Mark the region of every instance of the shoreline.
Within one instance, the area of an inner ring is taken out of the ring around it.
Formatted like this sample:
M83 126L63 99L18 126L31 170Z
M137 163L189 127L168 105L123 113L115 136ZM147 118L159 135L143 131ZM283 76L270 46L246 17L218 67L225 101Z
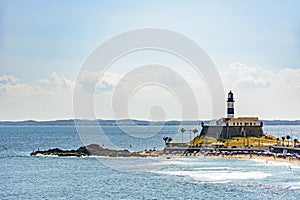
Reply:
M168 160L172 157L194 157L215 158L238 159L259 159L269 161L283 162L294 163L300 163L300 157L293 155L285 155L268 152L264 154L260 154L251 152L245 153L223 153L225 152L219 153L211 152L195 153L175 154L165 153L164 150L153 150L134 152L130 152L127 150L113 150L104 148L99 145L95 144L89 144L91 145L81 147L75 150L62 150L57 148L44 151L35 151L30 154L30 156L36 156L43 155L63 157L88 157L93 156L116 157L166 157Z
M292 163L296 163L300 164L300 159L295 158L291 157L285 157L287 158L272 156L263 156L253 155L247 154L229 155L203 155L205 154L186 156L187 155L166 154L162 154L158 156L160 156L168 158L177 157L187 158L192 157L210 158L235 159L260 160L265 160L267 164L269 160L270 161L279 162Z
M279 157L274 154L272 155L267 155L247 154L238 154L224 155L202 154L196 153L198 154L187 154L189 155L181 154L169 154L163 153L163 150L155 150L157 151L147 152L144 151L140 152L136 152L140 155L143 155L143 157L155 157L153 156L160 157L165 157L169 159L173 157L179 157L186 158L193 157L212 158L216 158L235 159L251 159L255 160L256 159L270 161L280 162L295 163L299 163L300 165L300 159L296 157L292 156Z
M129 156L101 156L97 155L83 156L79 156L82 158L148 158L163 157L167 159L178 158L207 158L226 159L230 159L251 160L258 160L265 161L265 163L273 162L284 163L299 164L300 167L300 160L296 158L288 158L290 157L282 158L275 157L266 156L262 156L252 155L252 157L249 156L251 155L218 155L220 156L214 155L203 155L205 154L197 155L193 156L195 155L190 156L174 154L168 155L170 154L153 154L149 155L145 154L135 154L137 155ZM68 156L50 155L36 154L37 157L41 156L50 157L63 157L74 158L78 158L78 156Z
M118 158L116 159L125 158L160 158L158 157L164 158L168 160L170 159L171 160L177 158L199 158L203 159L207 158L218 159L247 160L252 160L253 162L258 161L261 163L270 164L279 163L286 164L287 169L292 169L292 165L296 165L300 167L300 159L287 157L285 158L280 158L271 156L262 156L252 155L250 158L250 155L206 155L202 154L186 156L187 155L165 154L161 154L161 150L159 154L159 152L153 152L151 155L140 152L134 155L130 156L109 156L105 155L99 156L100 155L79 156L82 158ZM50 155L36 154L37 157L41 156L50 157L78 158L78 156L68 156Z

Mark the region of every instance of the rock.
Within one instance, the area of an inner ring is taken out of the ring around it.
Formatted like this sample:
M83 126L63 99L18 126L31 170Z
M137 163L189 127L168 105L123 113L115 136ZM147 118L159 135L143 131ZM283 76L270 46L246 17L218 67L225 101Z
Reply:
M81 147L76 150L62 150L58 148L46 150L47 151L35 151L30 154L32 156L39 155L37 154L48 155L67 156L75 156L79 157L84 156L92 156L90 155L99 156L118 157L128 157L133 156L144 157L144 155L141 155L135 152L130 152L127 150L113 150L101 147L100 145L96 144L89 144L91 145L83 146Z

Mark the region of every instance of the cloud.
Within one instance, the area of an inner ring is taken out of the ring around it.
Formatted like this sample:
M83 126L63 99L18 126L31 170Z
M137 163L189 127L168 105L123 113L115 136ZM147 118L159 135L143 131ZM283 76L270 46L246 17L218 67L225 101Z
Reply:
M16 84L18 80L19 79L17 79L14 77L10 75L4 75L0 76L0 94L5 93L9 87L11 87L15 85L16 85Z
M273 73L258 66L250 67L240 63L233 63L235 64L231 64L229 70L226 74L224 78L226 85L229 85L230 87L237 88L254 89L263 88L267 88L271 86L272 84L272 79Z
M278 75L281 80L283 80L289 84L298 88L300 88L300 69L295 69L288 68L281 70L278 74Z
M97 93L111 91L119 84L124 85L127 87L129 86L126 84L135 85L141 82L150 82L161 83L172 86L178 88L182 88L182 76L178 73L171 71L174 73L170 73L170 70L163 68L151 68L152 66L148 67L135 69L124 75L112 72L106 72L98 71L94 72L86 71L82 72L81 76L79 79L80 86L82 87L85 92L92 93L96 92ZM201 81L192 79L187 81L190 85L193 82L199 83Z
M72 91L74 87L74 81L72 81L68 79L63 76L59 76L54 72L52 72L50 76L50 78L46 79L42 79L37 81L40 83L41 83L41 87L49 91L49 92L51 91L55 93L70 91Z
M99 93L106 91L111 91L118 83L122 78L123 76L117 73L109 72L104 72L100 71L94 72L84 71L81 76L79 82L81 86L85 92L94 93L94 92Z
M273 86L284 85L288 84L291 87L295 87L300 88L300 69L285 68L278 72L270 71L258 66L251 67L244 64L239 63L231 64L228 71L224 73L223 80L227 87L231 88L256 89L260 89L269 88Z
M39 95L44 92L43 91L40 87L34 86L32 86L25 84L20 83L18 79L11 75L0 75L0 94L2 98L5 96L13 97L14 96L34 96Z
M53 119L74 118L73 109L73 93L75 81L69 79L54 72L52 72L48 78L41 79L36 81L35 84L29 84L23 83L15 77L11 75L0 75L0 120L13 120L36 119L42 120ZM103 79L98 80L97 74L86 74L85 78L82 83L87 84L94 79L96 80L96 92L111 90L117 83L121 77L121 75L114 73L104 73ZM95 84L94 86L93 94L95 91ZM106 108L107 104L105 104Z
M227 90L232 89L236 98L236 111L237 116L258 116L262 118L279 118L294 119L299 118L300 106L299 108L300 96L299 90L300 82L300 69L285 68L278 72L274 71L270 71L258 66L253 67L238 63L230 65L226 73L221 73L223 79ZM73 92L75 81L69 79L54 72L47 78L36 81L36 84L26 84L21 82L18 78L11 75L0 75L0 116L0 120L44 119L73 118ZM157 82L169 85L172 89L186 92L178 76L171 76L169 72L162 69L162 71L154 70L137 71L133 74L122 75L117 73L107 72L85 73L80 83L84 86L91 90L86 94L93 95L96 91L96 113L98 118L113 118L111 103L114 97L112 93L117 86L123 82L127 89L132 84L138 86L140 81ZM178 103L172 94L159 86L146 86L136 91L130 102L129 110L133 118L147 119L153 105L162 105L166 110L166 115L168 119L177 119L182 116L178 110ZM193 90L198 100L198 105L201 112L199 116L201 119L210 118L211 108L212 108L210 96L203 81L196 80L185 75L186 82ZM98 78L103 75L101 79Z
M271 85L271 80L267 80L255 79L257 78L250 76L246 76L248 77L242 77L235 81L234 85L238 87L247 88L263 88L270 87Z
M48 79L37 80L37 84L27 84L21 83L18 79L13 76L4 75L0 75L0 110L2 111L0 114L0 120L13 120L36 119L42 120L44 119L67 118L72 118L73 115L72 102L74 82L62 76L57 75L57 73L53 72Z
M257 116L268 119L272 119L276 118L281 119L295 119L299 118L300 106L299 108L300 96L299 90L300 82L300 69L285 68L279 71L271 71L259 66L249 66L240 63L236 63L229 66L227 72L223 73L223 81L228 92L230 89L234 91L236 99L236 106L237 116Z
M18 81L19 80L14 77L10 75L3 75L1 76L0 77L0 84L1 86L8 85L15 85Z
M103 75L103 76L101 80L98 80L97 86L97 90L99 91L103 91L112 90L119 82L122 78L123 76L119 74L116 73L106 72L101 74Z
M55 72L52 72L49 79L44 79L38 80L39 85L32 85L21 83L18 79L11 75L0 75L0 92L1 96L10 96L10 97L14 96L16 97L21 96L25 97L26 96L41 96L50 95L58 95L59 93L72 92L72 91L74 87L74 81L72 81L62 76L58 76Z

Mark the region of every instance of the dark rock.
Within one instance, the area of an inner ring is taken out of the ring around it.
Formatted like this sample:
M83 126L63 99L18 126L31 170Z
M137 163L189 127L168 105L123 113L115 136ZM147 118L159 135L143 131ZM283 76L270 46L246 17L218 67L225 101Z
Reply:
M140 156L139 157L143 156L136 153L132 153L127 150L113 150L101 147L100 145L96 144L89 144L91 145L83 146L81 147L76 150L62 150L58 148L46 150L44 151L35 151L30 154L32 156L39 155L37 154L48 155L67 156L75 156L79 157L84 156L92 156L90 155L99 156L118 157Z

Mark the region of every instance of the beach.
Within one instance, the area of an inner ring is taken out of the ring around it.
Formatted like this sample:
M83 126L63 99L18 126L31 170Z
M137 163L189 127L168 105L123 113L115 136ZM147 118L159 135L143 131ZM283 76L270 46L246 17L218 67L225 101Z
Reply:
M212 158L216 158L235 159L257 159L269 161L284 162L288 162L299 163L300 165L300 159L293 156L289 156L281 157L276 156L275 154L271 156L272 155L267 155L247 154L233 154L225 155L227 154L220 155L216 155L208 153L209 154L202 154L198 153L194 154L164 154L162 150L158 151L145 151L139 152L140 155L147 156L160 156L168 158L175 157L201 157L206 158L204 157Z

